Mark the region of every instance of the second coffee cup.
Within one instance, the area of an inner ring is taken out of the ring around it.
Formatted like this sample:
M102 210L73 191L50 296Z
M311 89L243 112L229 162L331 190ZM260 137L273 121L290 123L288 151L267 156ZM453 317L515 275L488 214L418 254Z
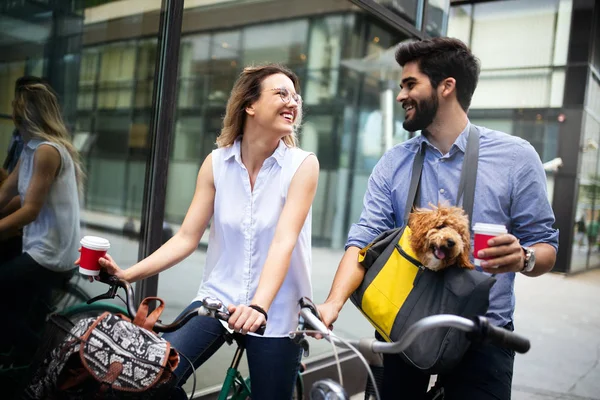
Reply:
M474 257L474 265L480 266L482 261L489 259L490 258L478 258L477 255L479 251L488 248L488 241L494 237L499 235L506 234L507 230L504 225L494 224L480 223L476 223L473 228L474 234L474 249L473 253Z

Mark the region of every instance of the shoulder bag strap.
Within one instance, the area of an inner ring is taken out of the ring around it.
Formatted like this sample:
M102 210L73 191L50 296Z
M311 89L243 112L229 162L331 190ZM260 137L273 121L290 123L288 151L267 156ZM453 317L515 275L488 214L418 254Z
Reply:
M419 185L424 162L425 154L425 149L426 145L425 142L422 142L420 147L416 154L414 159L412 172L408 195L406 204L404 212L404 226L407 226L409 214L410 214L414 205Z
M479 151L479 133L473 124L471 124L461 173L457 198L457 206L462 198L463 204L463 208L469 217L470 224L471 223L473 211L475 186L476 181ZM404 214L404 224L407 225L408 221L408 217L414 206L420 182L425 156L426 143L422 142L419 150L416 154L414 159L410 185Z
M475 182L476 184L479 150L479 133L473 124L470 124L470 128L468 140L462 167L461 175L457 197L457 205L459 204L462 197L462 205L469 218L469 222L472 226L472 217L474 204Z

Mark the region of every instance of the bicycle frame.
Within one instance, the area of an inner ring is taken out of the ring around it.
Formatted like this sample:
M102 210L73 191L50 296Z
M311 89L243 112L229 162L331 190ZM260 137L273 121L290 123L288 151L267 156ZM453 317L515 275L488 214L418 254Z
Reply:
M230 366L228 369L222 388L219 394L218 400L227 400L229 393L233 390L231 400L245 400L251 396L250 381L248 377L245 381L238 369L242 357L245 350L239 343Z

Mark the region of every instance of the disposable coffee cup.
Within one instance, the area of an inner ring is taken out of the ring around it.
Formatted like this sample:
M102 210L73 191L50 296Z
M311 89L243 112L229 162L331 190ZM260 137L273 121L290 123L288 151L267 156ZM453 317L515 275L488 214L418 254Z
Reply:
M101 267L99 263L99 259L104 256L110 247L110 244L108 240L100 237L92 236L85 236L80 240L81 248L81 253L79 271L81 274L89 276L95 276L99 275Z
M478 251L488 248L487 242L494 237L499 235L506 234L507 230L505 226L496 224L476 223L473 228L474 232L474 263L476 266L480 266L482 261L489 259L490 258L477 258Z

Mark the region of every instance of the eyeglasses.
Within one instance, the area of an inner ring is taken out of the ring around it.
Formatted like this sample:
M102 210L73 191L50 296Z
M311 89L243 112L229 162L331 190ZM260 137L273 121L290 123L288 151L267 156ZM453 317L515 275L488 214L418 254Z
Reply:
M278 92L279 95L284 103L288 105L292 98L299 105L303 104L302 103L302 99L300 95L296 93L292 94L287 88L275 88L271 89L264 90L266 91L274 91Z

